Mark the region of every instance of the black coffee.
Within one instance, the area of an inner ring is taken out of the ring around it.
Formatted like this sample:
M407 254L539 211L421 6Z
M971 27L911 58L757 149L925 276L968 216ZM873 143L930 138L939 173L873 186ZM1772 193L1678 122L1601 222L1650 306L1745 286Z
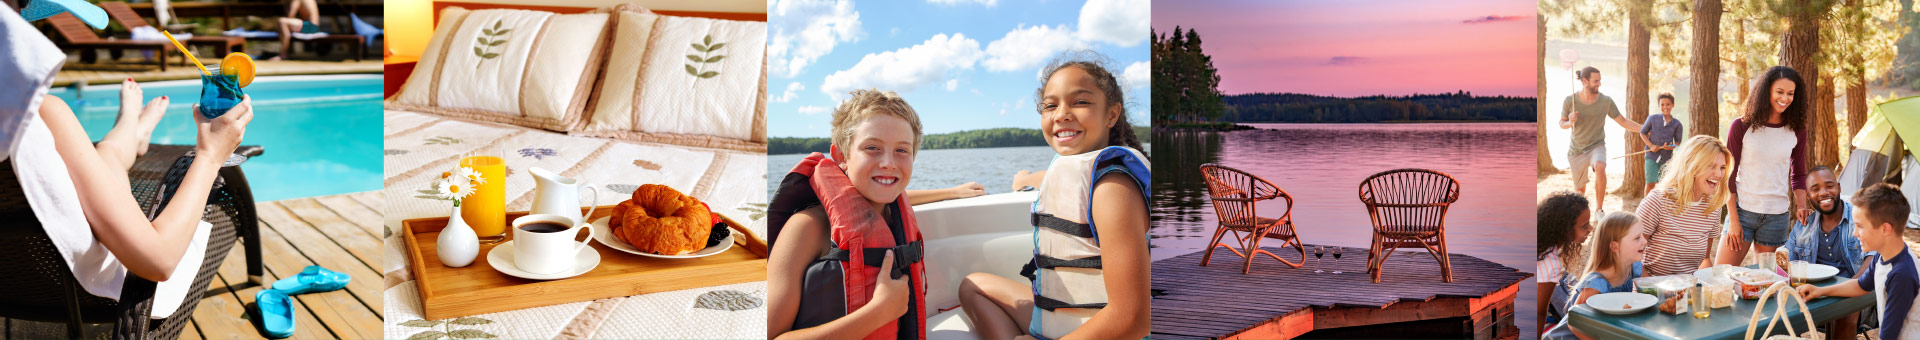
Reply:
M525 231L539 233L551 233L563 231L570 229L566 226L561 224L550 222L540 222L521 226L520 228Z

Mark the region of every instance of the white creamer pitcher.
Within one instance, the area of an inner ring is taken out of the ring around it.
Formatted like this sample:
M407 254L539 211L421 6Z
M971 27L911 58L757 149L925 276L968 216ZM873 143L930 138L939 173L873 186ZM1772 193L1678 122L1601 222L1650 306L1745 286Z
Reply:
M532 167L527 170L536 180L535 194L531 214L549 214L572 218L577 223L588 223L583 217L593 215L591 206L586 215L581 215L582 202L578 193L580 188L584 187L593 193L593 199L585 202L598 202L598 191L590 185L572 178L564 177L554 172L540 168Z

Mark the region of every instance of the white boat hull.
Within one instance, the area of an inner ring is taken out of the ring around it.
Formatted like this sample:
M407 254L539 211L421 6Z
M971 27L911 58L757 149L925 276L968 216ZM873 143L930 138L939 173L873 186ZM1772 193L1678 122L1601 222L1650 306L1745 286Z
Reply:
M926 265L929 284L927 290L929 339L978 339L971 331L972 326L960 309L957 291L962 279L971 273L984 272L1021 282L1027 281L1018 274L1022 266L1031 260L1033 252L1032 237L1034 230L1030 221L1031 204L1038 198L1037 192L1016 192L916 205L914 211L926 245Z

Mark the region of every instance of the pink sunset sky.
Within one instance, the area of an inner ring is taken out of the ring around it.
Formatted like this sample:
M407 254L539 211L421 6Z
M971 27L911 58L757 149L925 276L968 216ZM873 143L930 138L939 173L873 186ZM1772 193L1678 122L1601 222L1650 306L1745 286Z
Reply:
M1221 77L1220 89L1223 93L1284 92L1340 96L1391 95L1450 92L1466 90L1478 95L1535 96L1535 49L1536 1L1271 1L1209 0L1205 1L1156 1L1153 6L1152 28L1162 35L1177 27L1198 29L1205 51L1211 55Z

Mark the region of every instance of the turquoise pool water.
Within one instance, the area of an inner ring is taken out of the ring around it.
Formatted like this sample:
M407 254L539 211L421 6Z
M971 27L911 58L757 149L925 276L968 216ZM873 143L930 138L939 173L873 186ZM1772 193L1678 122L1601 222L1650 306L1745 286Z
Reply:
M382 189L382 77L374 75L287 76L256 78L244 91L252 97L256 116L249 126L243 145L263 145L266 153L242 165L257 201L267 201L377 190ZM190 106L197 101L201 86L197 80L141 83L147 100L163 95L172 97L166 116L155 131L152 143L194 145L197 133ZM70 88L55 88L50 94L64 99L73 107L89 136L97 140L110 129L118 113L120 85L88 86L77 94Z

